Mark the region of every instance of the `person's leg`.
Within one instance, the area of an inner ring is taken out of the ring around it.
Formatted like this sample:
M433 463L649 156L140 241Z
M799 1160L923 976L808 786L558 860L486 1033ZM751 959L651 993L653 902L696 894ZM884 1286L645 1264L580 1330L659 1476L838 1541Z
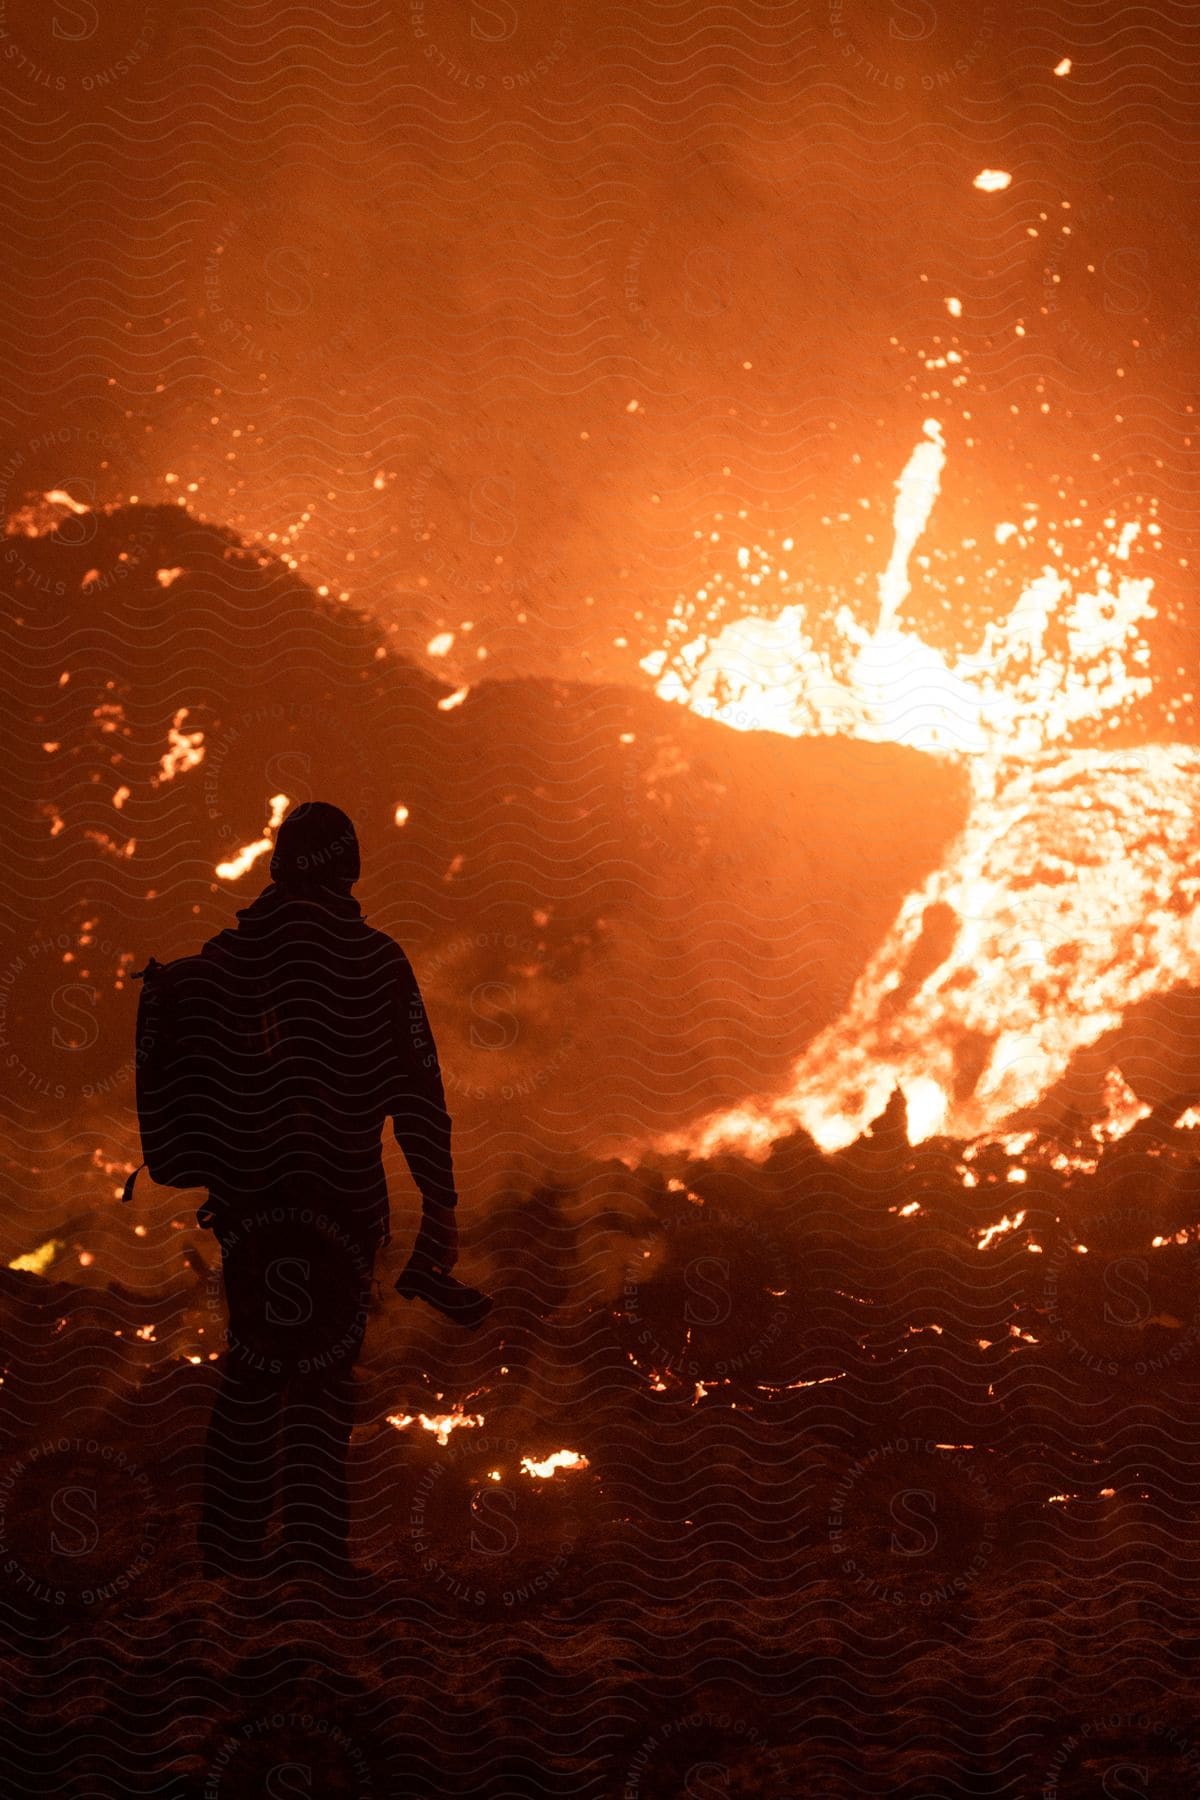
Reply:
M354 1381L349 1371L329 1379L302 1379L292 1382L284 1407L282 1439L282 1492L281 1523L284 1553L300 1567L313 1566L336 1570L348 1562L350 1525L347 1464L353 1421Z
M282 1392L278 1383L238 1368L223 1369L206 1436L203 1497L198 1538L203 1558L211 1573L253 1574L261 1561L277 1483L277 1461Z
M260 1326L263 1303L261 1259L253 1235L234 1230L222 1240L223 1269L229 1325L219 1384L206 1436L203 1495L198 1537L201 1554L210 1573L253 1574L261 1560L277 1487L279 1429L283 1398L283 1376L268 1353Z
M335 1571L348 1564L350 1519L347 1462L354 1419L355 1385L353 1372L366 1328L374 1252L358 1248L327 1261L315 1300L312 1352L291 1376L284 1406L281 1451L281 1521L284 1553L301 1569L314 1566Z

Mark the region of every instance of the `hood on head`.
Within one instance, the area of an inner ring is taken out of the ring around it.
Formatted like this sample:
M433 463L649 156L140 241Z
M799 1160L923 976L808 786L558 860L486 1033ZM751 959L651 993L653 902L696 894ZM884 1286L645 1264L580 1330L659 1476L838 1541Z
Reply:
M271 880L277 888L294 892L310 892L315 889L327 889L347 894L361 873L360 851L355 827L346 813L327 802L304 802L287 814L278 831L270 864Z

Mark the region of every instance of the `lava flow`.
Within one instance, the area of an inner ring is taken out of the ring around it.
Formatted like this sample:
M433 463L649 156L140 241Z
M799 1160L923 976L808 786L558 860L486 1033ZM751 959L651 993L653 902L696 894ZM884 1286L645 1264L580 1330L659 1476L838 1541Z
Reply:
M841 1014L798 1058L785 1093L712 1114L689 1132L662 1138L659 1147L705 1155L726 1146L757 1157L799 1125L827 1150L856 1140L899 1088L914 1144L939 1133L971 1138L997 1129L1047 1096L1078 1052L1118 1027L1131 1005L1193 978L1200 963L1200 918L1188 848L1195 839L1200 752L1186 744L1151 744L1119 751L1095 746L1094 739L1152 690L1144 625L1155 616L1152 579L1129 569L1143 526L1109 517L1098 553L1068 563L1062 544L1079 520L1050 534L1058 558L1025 584L1007 618L987 626L974 653L950 657L899 621L911 588L910 564L939 494L946 456L942 425L931 417L897 484L891 554L879 582L878 623L868 633L844 605L836 612L834 647L818 648L809 612L798 600L771 616L743 616L678 647L684 624L673 620L674 644L645 659L659 694L734 728L896 742L963 763L970 782L970 814L945 863L908 897ZM788 580L768 549L744 546L737 561L756 585ZM1026 521L996 527L997 546L1033 529ZM1144 532L1153 543L1160 531L1151 515Z

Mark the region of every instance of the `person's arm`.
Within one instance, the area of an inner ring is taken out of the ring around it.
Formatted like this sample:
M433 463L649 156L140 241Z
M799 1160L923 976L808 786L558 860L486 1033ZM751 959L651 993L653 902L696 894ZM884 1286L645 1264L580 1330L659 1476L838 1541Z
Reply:
M457 1259L456 1193L451 1144L451 1128L435 1042L415 975L405 957L397 983L395 1004L395 1033L399 1070L398 1088L393 1115L394 1131L423 1200L422 1222L413 1256L449 1271Z

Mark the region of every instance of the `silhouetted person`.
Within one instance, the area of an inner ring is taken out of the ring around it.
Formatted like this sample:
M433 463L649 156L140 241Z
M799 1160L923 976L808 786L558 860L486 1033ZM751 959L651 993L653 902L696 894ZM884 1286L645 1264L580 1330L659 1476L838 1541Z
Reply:
M362 1344L376 1252L389 1238L388 1197L381 1150L381 1131L389 1115L424 1201L424 1217L414 1256L448 1270L458 1255L450 1126L433 1038L413 970L398 944L365 923L351 889L361 869L353 824L341 810L316 801L296 808L281 825L270 866L271 885L202 951L214 973L214 1045L222 1063L219 1110L226 1174L200 1214L221 1243L229 1343L208 1433L200 1545L208 1573L255 1573L277 1498L283 1569L349 1573L346 1462L353 1417L353 1367Z

